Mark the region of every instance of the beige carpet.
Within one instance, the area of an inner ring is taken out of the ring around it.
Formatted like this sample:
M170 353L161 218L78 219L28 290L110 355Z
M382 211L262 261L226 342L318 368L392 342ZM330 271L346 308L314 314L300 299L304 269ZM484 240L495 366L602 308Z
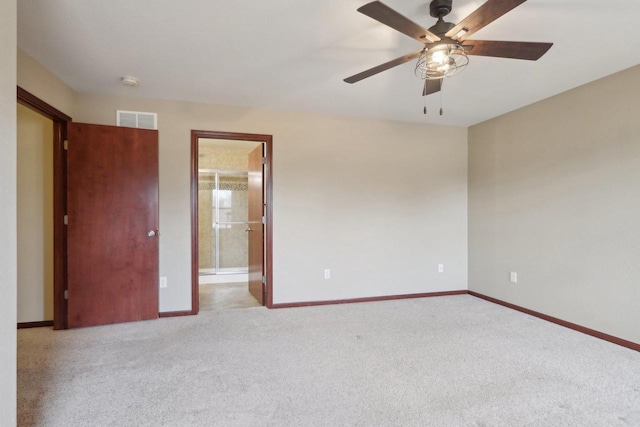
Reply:
M469 296L460 296L277 310L259 307L205 313L195 316L56 332L44 328L18 331L18 408L20 426L467 426L640 426L640 353L635 352Z

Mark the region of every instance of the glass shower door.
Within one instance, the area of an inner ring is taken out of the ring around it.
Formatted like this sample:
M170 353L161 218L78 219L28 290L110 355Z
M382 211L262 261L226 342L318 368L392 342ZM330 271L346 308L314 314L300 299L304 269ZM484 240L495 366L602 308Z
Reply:
M199 226L198 235L198 247L199 273L204 275L215 274L216 272L217 247L216 243L217 239L217 232L215 224L216 220L216 200L217 174L212 172L200 170L198 180L198 222Z
M200 274L235 274L248 272L248 236L246 231L248 215L248 172L233 171L199 170L199 266Z
M241 173L222 173L218 174L217 227L217 236L218 240L217 251L217 274L248 273L248 237L246 232L248 216L248 179L247 172Z

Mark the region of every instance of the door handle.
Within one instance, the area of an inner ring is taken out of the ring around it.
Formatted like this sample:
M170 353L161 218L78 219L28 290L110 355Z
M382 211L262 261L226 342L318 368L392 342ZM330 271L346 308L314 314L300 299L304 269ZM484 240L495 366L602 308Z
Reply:
M252 232L253 230L252 229L248 227L248 228L243 231L247 232Z
M158 231L153 230L149 230L147 233L147 236L150 237L154 237L158 234L160 234L156 232Z

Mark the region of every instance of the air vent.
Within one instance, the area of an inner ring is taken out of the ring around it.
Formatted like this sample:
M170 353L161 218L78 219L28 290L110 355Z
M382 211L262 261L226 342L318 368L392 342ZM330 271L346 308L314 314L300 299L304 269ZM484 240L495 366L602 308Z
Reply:
M157 113L141 112L117 110L117 126L157 130Z

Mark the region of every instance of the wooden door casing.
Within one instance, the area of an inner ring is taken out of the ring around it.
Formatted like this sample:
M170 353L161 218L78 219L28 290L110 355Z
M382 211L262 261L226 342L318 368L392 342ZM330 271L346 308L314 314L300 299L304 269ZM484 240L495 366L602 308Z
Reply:
M191 236L191 273L192 305L191 311L185 311L184 314L197 314L199 310L199 274L198 251L198 176L199 142L201 138L237 141L255 141L263 146L263 154L265 163L262 169L262 177L264 190L263 199L265 222L263 226L264 263L262 273L266 279L266 283L264 287L264 305L268 308L273 308L273 250L273 209L272 205L273 195L273 185L272 181L273 169L273 135L204 130L191 130L191 137Z
M158 318L158 131L109 126L69 123L67 163L67 212L68 216L67 237L68 263L68 327L78 327ZM153 236L147 235L151 231L155 232Z
M66 232L63 220L66 210L66 152L63 144L67 134L67 125L73 119L19 86L17 86L17 102L53 120L54 124L54 205L54 233L54 329L66 329L66 300L64 300L64 290L66 283Z

